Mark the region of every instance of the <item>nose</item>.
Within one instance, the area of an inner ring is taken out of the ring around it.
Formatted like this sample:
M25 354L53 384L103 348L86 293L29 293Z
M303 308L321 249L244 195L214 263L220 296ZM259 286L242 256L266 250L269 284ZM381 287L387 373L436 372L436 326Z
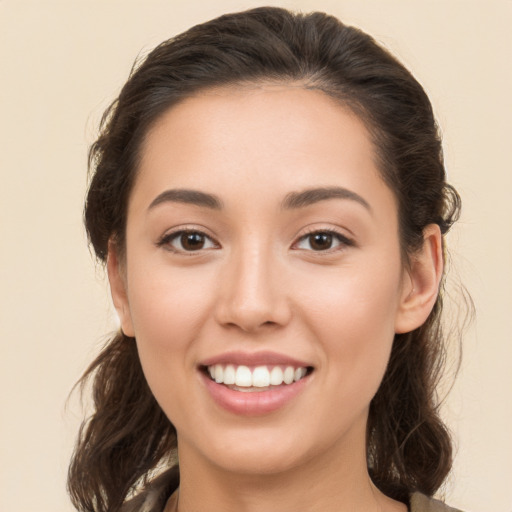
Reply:
M280 270L270 247L259 247L240 251L227 260L221 274L216 305L216 319L222 326L235 326L246 332L254 332L266 327L287 325L291 317L291 311L286 286L284 282L282 269Z

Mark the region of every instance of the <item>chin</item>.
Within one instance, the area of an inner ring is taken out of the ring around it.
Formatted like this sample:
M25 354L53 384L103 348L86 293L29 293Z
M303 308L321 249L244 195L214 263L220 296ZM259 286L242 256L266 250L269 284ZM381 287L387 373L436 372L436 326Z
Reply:
M289 472L303 465L309 458L302 454L300 449L295 448L292 453L281 450L264 449L259 446L253 446L255 447L242 449L238 448L236 450L225 452L216 456L212 462L225 471L242 475L259 476L272 475Z
M296 421L293 425L288 422L277 426L274 421L265 426L252 424L243 426L239 424L233 428L220 427L216 428L211 425L209 431L197 434L194 439L202 439L201 443L194 446L186 446L193 449L195 453L195 462L205 461L223 471L240 475L262 476L289 473L299 470L303 467L311 467L316 459L326 461L325 454L329 454L340 440L340 431L336 429L319 431L305 422ZM179 451L184 455L179 442Z

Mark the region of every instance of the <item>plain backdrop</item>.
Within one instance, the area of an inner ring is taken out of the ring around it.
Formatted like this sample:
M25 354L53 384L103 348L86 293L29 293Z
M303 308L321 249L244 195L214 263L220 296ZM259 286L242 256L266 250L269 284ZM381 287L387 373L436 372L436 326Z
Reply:
M0 0L0 463L0 512L71 512L65 489L66 468L82 413L76 397L64 408L69 391L115 325L103 271L96 265L87 248L81 217L86 184L86 155L102 113L127 78L134 58L168 37L222 13L254 7L262 3L248 0L86 1L46 1ZM512 512L512 439L512 371L512 163L512 1L503 1L267 0L263 3L307 11L324 10L371 33L410 68L429 93L444 137L445 156L450 181L458 188L464 200L463 218L449 240L452 257L452 289L463 281L474 299L478 315L464 337L463 368L442 411L458 443L454 471L445 489L447 502L468 512Z

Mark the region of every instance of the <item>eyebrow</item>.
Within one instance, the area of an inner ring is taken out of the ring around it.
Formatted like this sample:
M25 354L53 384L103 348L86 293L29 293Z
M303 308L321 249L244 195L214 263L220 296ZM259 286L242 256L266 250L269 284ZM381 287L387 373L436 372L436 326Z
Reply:
M150 210L159 205L168 202L172 202L190 204L215 210L220 210L223 206L222 201L215 195L191 189L170 189L161 193L153 200L148 208Z
M370 212L372 212L371 206L365 199L356 193L346 188L334 186L336 187L325 187L308 189L298 192L292 192L286 195L282 203L282 209L296 209L305 207L325 200L334 199L345 199L354 201L365 207ZM220 210L224 207L221 199L215 195L191 189L170 189L161 193L153 200L148 208L150 210L159 205L168 202L172 202L190 204L215 210Z
M362 197L358 194L346 188L334 186L335 187L325 187L309 189L299 192L292 192L287 194L281 206L285 209L293 209L302 208L325 200L334 199L345 199L357 202L364 207L371 213L372 209L369 203Z

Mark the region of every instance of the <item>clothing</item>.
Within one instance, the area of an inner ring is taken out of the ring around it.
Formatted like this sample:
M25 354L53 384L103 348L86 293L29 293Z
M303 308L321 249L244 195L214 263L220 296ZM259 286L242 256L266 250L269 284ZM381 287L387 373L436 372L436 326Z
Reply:
M163 512L167 501L170 496L177 488L179 484L179 476L177 468L171 468L153 481L150 485L148 489L127 502L122 508L122 512ZM452 508L437 500L428 497L420 493L413 493L410 499L409 512L461 512L460 510Z
M414 493L411 497L409 506L410 512L461 512L460 510L449 507L445 504L437 500L428 497L420 493Z

